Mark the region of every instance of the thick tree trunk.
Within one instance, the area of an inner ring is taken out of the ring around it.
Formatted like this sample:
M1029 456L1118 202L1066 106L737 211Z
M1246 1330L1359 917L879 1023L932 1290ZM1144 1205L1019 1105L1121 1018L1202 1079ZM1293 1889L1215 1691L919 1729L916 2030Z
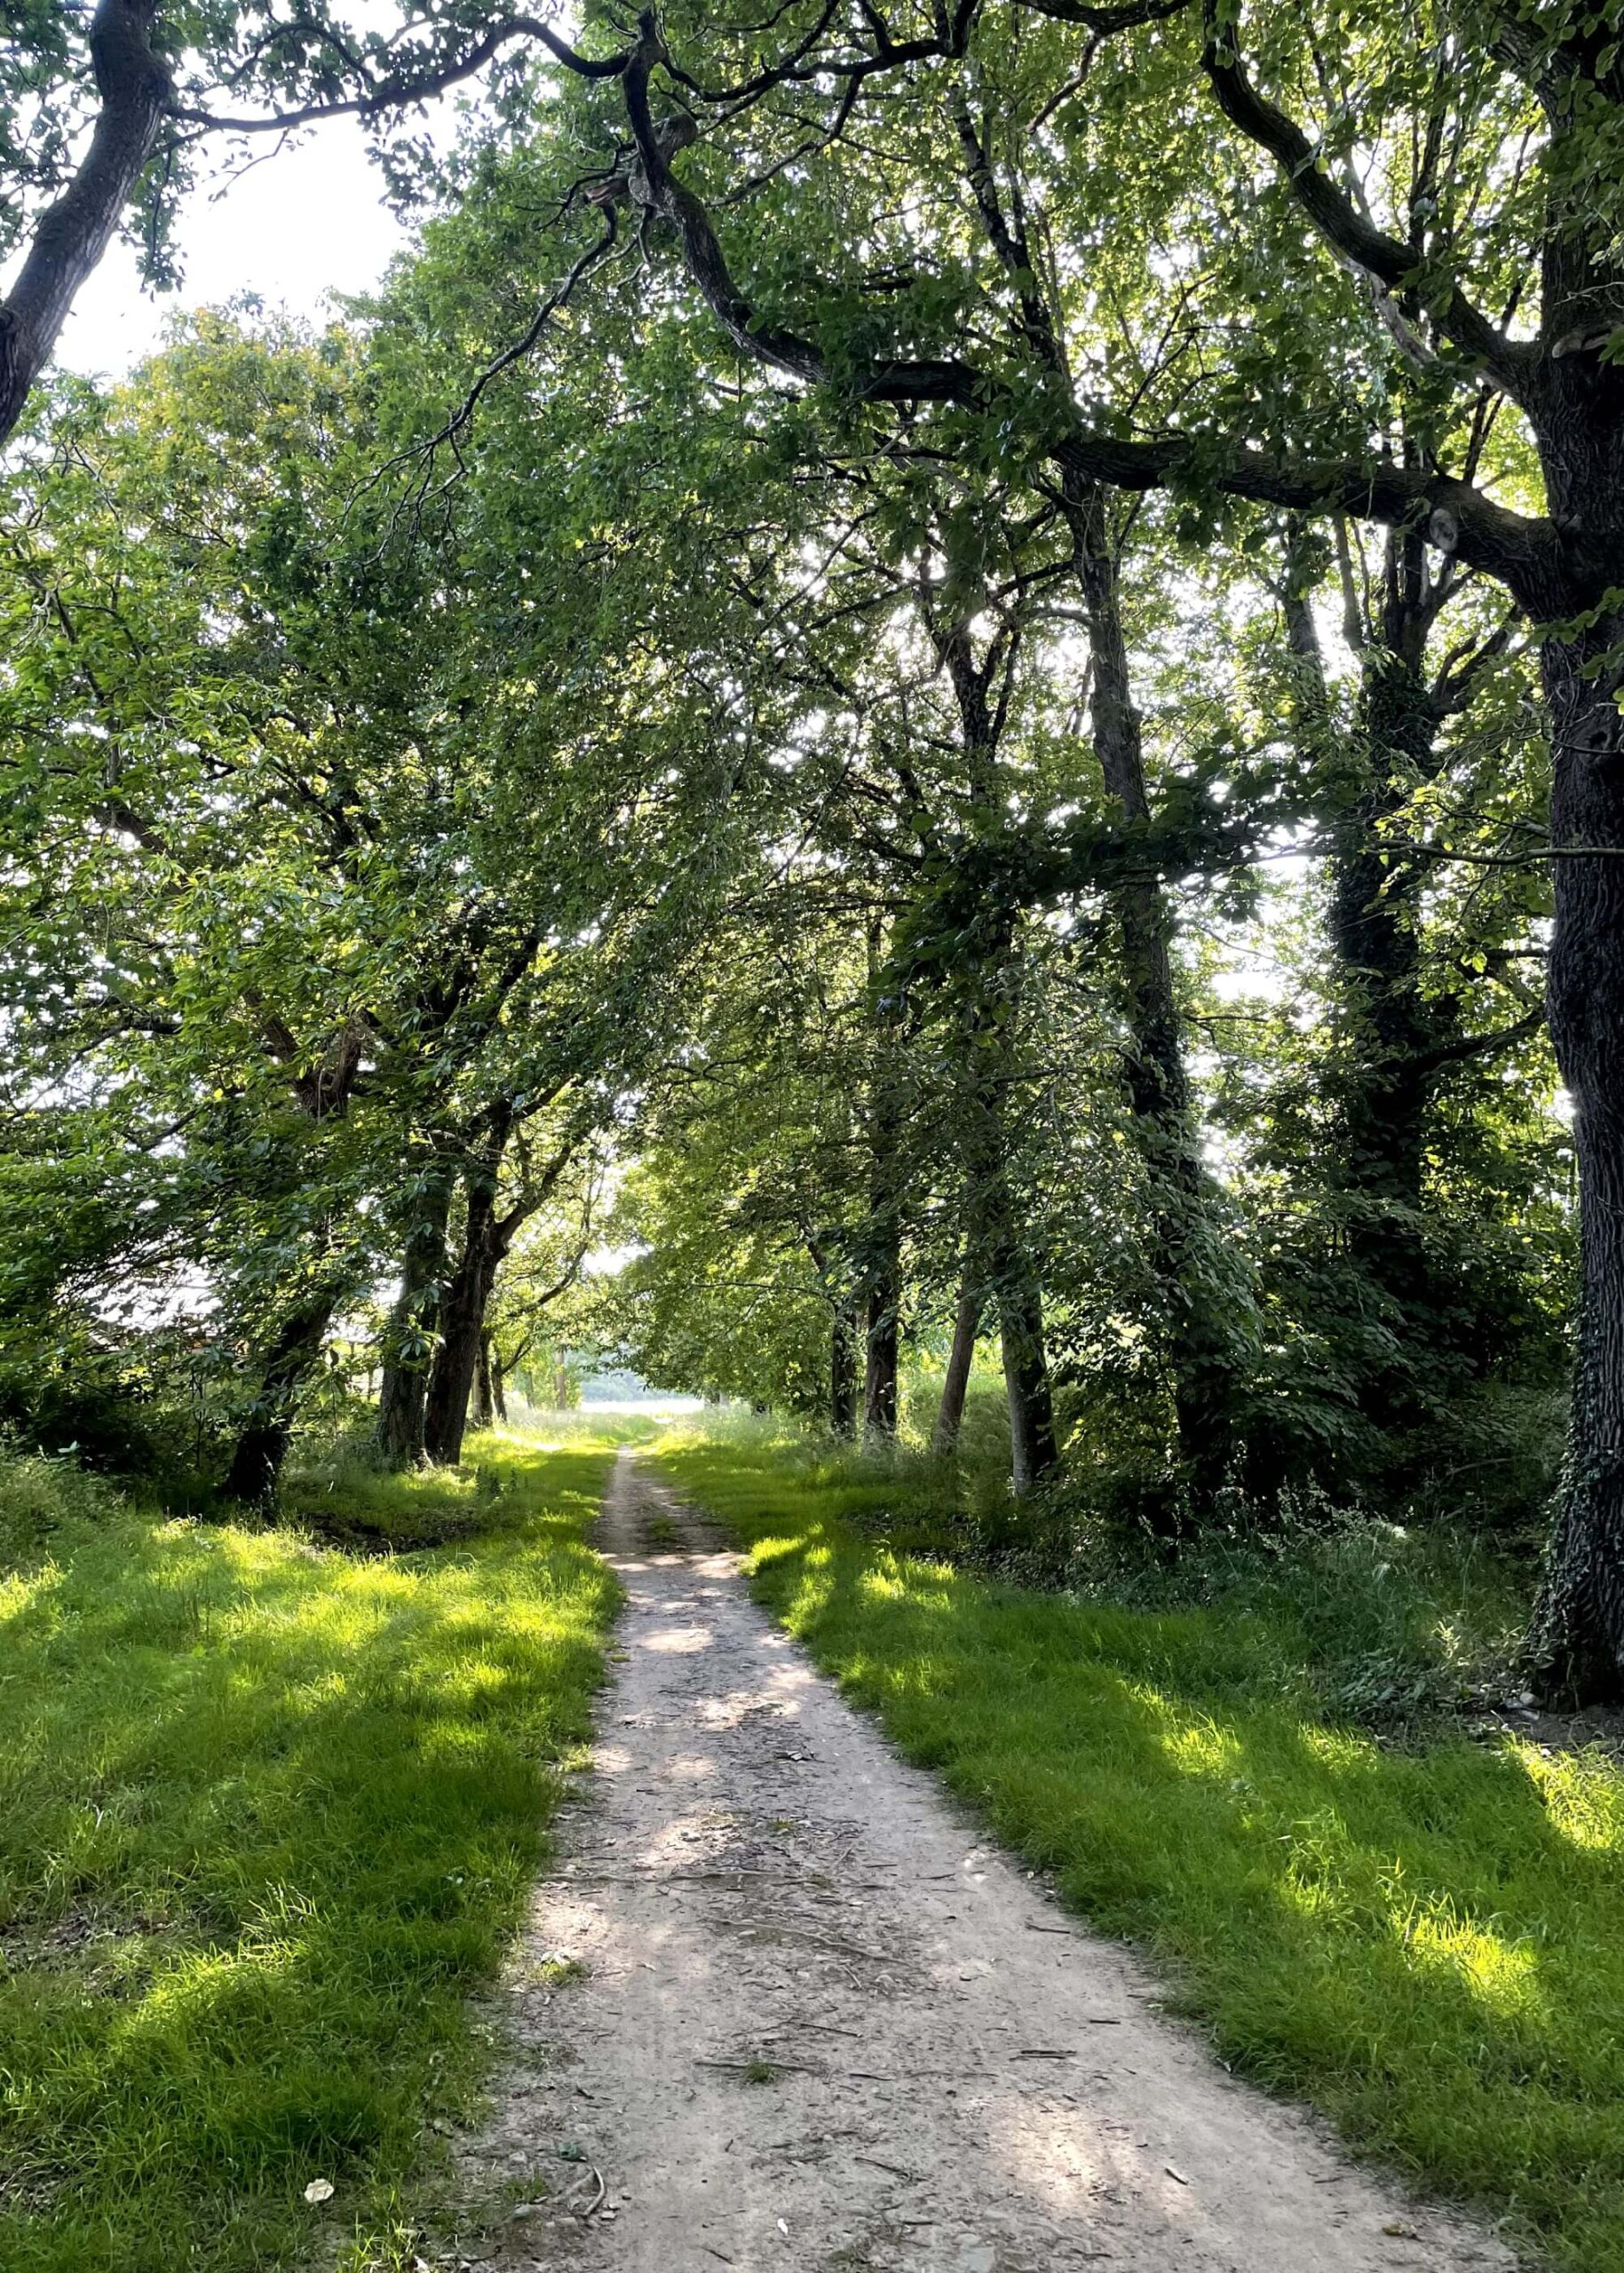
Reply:
M1172 923L1164 893L1155 883L1129 882L1110 895L1120 942L1128 1034L1124 1072L1134 1141L1145 1169L1182 1467L1198 1502L1210 1496L1231 1462L1238 1423L1239 1354L1247 1342L1251 1295L1239 1271L1226 1269L1190 1097L1170 952ZM1067 475L1065 505L1089 638L1093 742L1105 789L1129 823L1150 818L1138 713L1133 704L1117 568L1103 492ZM1217 1284L1227 1275L1233 1282L1220 1295Z
M1587 337L1574 352L1548 355L1531 408L1553 526L1562 534L1562 582L1518 593L1533 620L1552 626L1541 653L1553 752L1551 826L1554 917L1546 996L1553 1043L1573 1108L1580 1194L1580 1288L1568 1455L1529 1646L1535 1683L1548 1697L1583 1703L1624 1700L1624 366L1604 360L1603 337L1624 307L1624 273L1609 273L1591 247L1556 233L1544 246L1543 324L1547 337Z
M275 1491L286 1455L302 1385L317 1361L337 1298L329 1292L314 1295L288 1318L265 1360L258 1393L240 1432L222 1488L227 1497L246 1502L266 1501Z
M484 1311L489 1289L483 1270L474 1262L466 1269L460 1267L442 1297L440 1336L427 1388L424 1437L427 1456L437 1462L453 1466L460 1460L478 1369Z
M858 1327L850 1305L838 1302L832 1309L830 1335L830 1384L829 1419L832 1434L841 1438L852 1439L857 1432L859 1384L856 1342Z
M429 1378L425 1406L424 1443L428 1457L451 1466L459 1461L479 1366L485 1314L498 1261L492 1249L489 1207L476 1205L476 1195L470 1194L470 1226L457 1268L441 1293L439 1341Z
M1051 1396L1044 1343L1041 1295L1034 1280L1001 1289L999 1300L1001 1336L1011 1438L1011 1481L1017 1497L1025 1496L1056 1468L1058 1457Z
M1573 1099L1581 1200L1581 1287L1568 1457L1530 1647L1538 1684L1550 1698L1586 1704L1624 1698L1624 717L1619 707L1624 612L1619 609L1577 641L1548 643L1542 656L1555 750L1551 837L1557 845L1597 847L1593 856L1563 857L1553 862L1557 912L1547 988L1551 1029L1565 1083ZM1624 495L1615 514L1619 561L1624 561Z
M931 1450L938 1457L949 1458L956 1454L983 1307L978 1289L967 1283L961 1290L956 1308L954 1334L948 1354L940 1403L932 1434Z
M429 1377L425 1405L424 1444L429 1458L449 1466L459 1461L479 1363L486 1311L504 1248L495 1214L496 1180L501 1146L495 1145L488 1158L471 1163L466 1179L466 1218L461 1251L456 1270L441 1289L439 1308L440 1336Z
M495 1420L505 1426L510 1419L505 1395L505 1373L499 1353L493 1344L491 1349L489 1368L491 1400Z

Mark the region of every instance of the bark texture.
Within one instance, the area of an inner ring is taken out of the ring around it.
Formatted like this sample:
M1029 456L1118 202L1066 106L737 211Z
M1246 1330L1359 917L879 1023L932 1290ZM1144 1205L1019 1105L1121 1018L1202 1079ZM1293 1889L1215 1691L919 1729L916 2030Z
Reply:
M168 68L152 45L158 0L99 0L91 23L90 40L92 70L100 107L84 154L67 186L41 218L18 276L0 308L0 443L13 432L36 381L49 360L77 292L102 258L151 156L171 91Z
M1530 594L1536 620L1557 626L1541 646L1541 668L1551 731L1555 917L1548 972L1548 1012L1558 1064L1573 1106L1581 1206L1581 1280L1568 1459L1531 1640L1536 1682L1548 1694L1589 1703L1624 1699L1624 367L1604 360L1604 326L1624 322L1624 281L1557 226L1545 246L1543 337L1553 341L1526 407L1538 445L1552 519L1563 535L1567 574L1560 591Z
M1554 745L1553 841L1597 849L1590 857L1563 858L1556 867L1556 918L1548 980L1549 1012L1557 1059L1574 1108L1574 1137L1580 1163L1581 1285L1569 1452L1532 1641L1536 1680L1548 1695L1584 1704L1624 1697L1624 720L1618 705L1624 608L1604 616L1587 638L1547 644L1543 661ZM1620 560L1624 563L1624 495L1614 508ZM1624 489L1624 463L1615 459L1614 488Z
M227 1497L250 1504L268 1499L277 1490L303 1385L317 1362L337 1299L329 1292L320 1292L289 1315L265 1358L255 1401L239 1433L222 1489Z
M880 1448L895 1441L899 1415L899 1302L900 1291L898 1273L888 1260L872 1283L866 1308L866 1357L863 1392L863 1436L865 1443Z
M1123 1071L1134 1143L1144 1168L1152 1219L1153 1269L1158 1282L1182 1467L1198 1505L1219 1485L1236 1450L1244 1353L1249 1342L1250 1291L1237 1271L1226 1268L1215 1215L1216 1197L1203 1165L1184 1063L1183 1026L1171 962L1172 922L1165 894L1156 882L1129 882L1110 895L1121 956L1125 1033ZM1129 825L1150 818L1140 719L1133 703L1119 577L1105 495L1096 487L1068 477L1063 496L1087 625L1093 676L1090 700L1094 748L1106 791Z
M956 1307L954 1333L947 1359L940 1403L932 1433L931 1450L938 1457L949 1458L956 1454L981 1317L982 1300L978 1287L967 1284L961 1291Z
M446 1265L446 1239L453 1182L448 1171L432 1174L424 1185L423 1210L408 1232L402 1261L402 1280L386 1332L376 1437L380 1455L391 1464L406 1467L424 1458L427 1382L438 1318L440 1285Z
M482 1163L470 1171L467 1190L467 1213L462 1247L456 1267L441 1289L440 1306L440 1337L429 1378L425 1403L424 1444L429 1459L451 1466L460 1460L483 1342L486 1311L505 1247L496 1217L495 1168Z
M829 1425L835 1437L853 1439L858 1432L859 1373L857 1352L857 1322L850 1304L836 1302L831 1311Z
M999 1300L1001 1338L1011 1436L1011 1482L1017 1498L1027 1494L1054 1469L1058 1458L1051 1393L1044 1343L1041 1293L1034 1279L1029 1278L1022 1284L1002 1288Z
M491 1335L482 1330L479 1338L473 1397L473 1417L476 1429L489 1429L495 1414L491 1350Z

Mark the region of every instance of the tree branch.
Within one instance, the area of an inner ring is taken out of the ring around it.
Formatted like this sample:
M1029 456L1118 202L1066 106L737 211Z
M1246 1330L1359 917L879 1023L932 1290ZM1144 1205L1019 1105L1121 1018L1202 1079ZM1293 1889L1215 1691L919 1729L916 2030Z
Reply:
M1130 492L1202 487L1295 511L1343 512L1398 527L1423 526L1430 543L1507 585L1521 606L1540 619L1560 617L1588 603L1577 591L1574 569L1552 522L1509 511L1467 481L1384 462L1291 463L1235 444L1220 454L1208 438L1138 440L1090 433L1073 425L1050 440L1045 453L1064 474ZM639 161L628 178L633 200L675 228L691 278L735 345L751 360L860 401L915 405L937 401L986 414L1010 401L1009 388L962 360L832 359L813 339L761 316L734 280L703 202L675 177L649 104L649 75L667 59L653 13L646 10L623 75L624 99Z
M99 0L89 31L92 69L101 106L85 156L62 194L42 216L17 281L0 308L0 443L12 433L35 381L52 352L76 293L101 259L152 154L172 89L166 67L150 43L159 0Z
M1257 91L1243 67L1236 30L1239 0L1204 0L1203 66L1223 112L1244 136L1277 159L1296 199L1322 236L1343 258L1389 292L1415 284L1420 265L1415 249L1378 228L1359 210L1321 162L1320 151L1293 119ZM1456 345L1512 399L1525 404L1536 384L1542 361L1537 347L1509 340L1452 281L1438 311L1438 321Z

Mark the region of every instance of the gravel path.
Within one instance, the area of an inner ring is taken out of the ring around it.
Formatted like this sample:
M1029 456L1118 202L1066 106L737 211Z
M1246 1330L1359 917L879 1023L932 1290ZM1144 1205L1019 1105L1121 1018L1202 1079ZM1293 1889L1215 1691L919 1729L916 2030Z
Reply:
M516 2055L491 2126L463 2159L487 2211L480 2273L604 2268L614 2273L709 2273L717 2265L828 2273L1370 2273L1403 2267L1501 2273L1513 2261L1498 2245L1351 2167L1312 2120L1230 2079L1194 2036L1158 2015L1152 1979L1121 1951L1067 1923L1037 1885L975 1835L930 1778L901 1763L749 1599L736 1564L701 1523L622 1452L600 1523L600 1546L630 1594L588 1795L567 1816L559 1868L541 1884L510 2004Z

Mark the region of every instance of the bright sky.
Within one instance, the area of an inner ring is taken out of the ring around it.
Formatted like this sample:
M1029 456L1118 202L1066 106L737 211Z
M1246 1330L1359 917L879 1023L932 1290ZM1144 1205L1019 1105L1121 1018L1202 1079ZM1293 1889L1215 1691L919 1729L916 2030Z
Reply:
M392 255L404 247L408 236L380 199L381 178L367 158L363 134L353 121L339 119L313 131L308 140L258 164L230 185L204 185L193 194L181 215L178 235L186 272L180 291L154 298L141 290L131 249L116 243L79 296L59 346L58 362L78 372L120 376L159 342L168 316L181 308L221 304L243 290L256 291L268 306L319 320L329 291L361 291L378 282Z

